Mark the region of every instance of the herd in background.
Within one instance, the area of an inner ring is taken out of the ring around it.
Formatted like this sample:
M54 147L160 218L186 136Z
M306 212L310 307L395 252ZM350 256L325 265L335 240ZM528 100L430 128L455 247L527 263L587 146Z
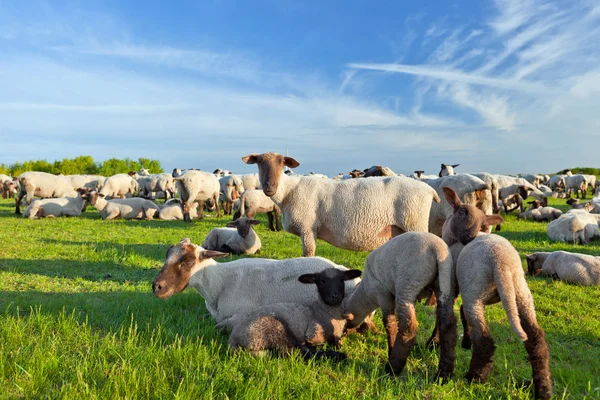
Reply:
M306 356L345 358L339 351L319 351L315 346L325 343L337 347L345 330L359 328L375 329L370 319L377 308L381 308L388 337L389 372L401 373L416 337L415 303L425 296L437 299L436 326L428 344L440 346L441 355L436 377L445 381L452 376L456 357L456 320L453 310L454 299L460 292L463 302L460 313L464 329L462 346L473 350L467 380L485 383L491 370L494 345L483 316L483 306L501 301L513 330L524 343L531 364L536 398L549 398L552 392L548 351L543 332L536 321L533 303L518 253L507 239L489 233L504 221L497 213L520 210L519 218L548 222L547 233L551 240L585 244L600 235L600 203L595 176L568 172L553 176L524 175L519 177L486 173L455 173L458 164L442 164L438 176L426 175L420 170L408 178L380 165L330 178L320 174L297 175L290 170L301 165L293 158L274 153L245 155L241 161L258 166L257 174L236 175L220 169L210 173L194 169L151 175L145 170L106 177L88 175L66 176L27 171L15 179L1 175L5 194L18 190L15 212L19 213L22 198L28 204L24 217L79 216L88 202L97 208L103 219L126 218L182 220L201 218L206 210L235 216L225 227L212 229L200 247L187 239L169 248L163 268L151 286L156 297L166 298L190 286L199 291L219 328L231 331L229 343L232 348L246 348L257 354L270 348L286 352L296 347ZM600 285L600 257L566 252L528 254L528 274L553 276L581 285ZM301 238L303 258L280 260L247 258L219 264L213 259L228 254L259 254L262 244L252 226L257 224L256 213L268 213L270 230L285 230ZM317 237L341 249L371 251L365 263L364 279L359 283L360 270L354 272L315 255ZM548 206L547 197L566 198L572 209L565 213ZM161 192L167 201L160 206L151 199ZM590 190L597 196L581 204ZM526 208L526 198L533 197Z

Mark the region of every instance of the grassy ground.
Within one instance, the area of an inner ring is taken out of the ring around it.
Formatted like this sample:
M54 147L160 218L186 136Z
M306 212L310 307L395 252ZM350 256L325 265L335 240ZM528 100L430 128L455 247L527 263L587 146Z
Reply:
M7 200L0 201L0 398L228 398L375 398L434 399L529 398L531 393L519 387L519 382L532 376L524 347L511 331L501 305L487 307L486 316L497 347L494 365L489 382L484 385L468 385L463 379L472 353L459 348L455 380L444 386L429 383L438 361L437 352L421 346L433 325L433 308L419 305L419 345L415 347L403 374L395 379L385 374L386 347L384 334L352 335L344 339L343 350L349 354L349 359L341 363L302 361L299 357L279 358L273 355L260 358L228 352L225 336L216 331L199 294L190 289L167 300L160 300L151 295L151 282L162 265L167 247L186 237L199 244L211 228L224 225L227 220L211 217L192 223L157 221L103 221L95 210L88 210L82 218L37 220L31 221L13 215L14 204ZM527 278L535 299L538 319L546 334L552 356L551 366L557 398L600 398L600 288L579 287L543 278ZM502 234L510 239L522 256L532 251L565 250L600 255L600 242L584 246L548 242L543 223L522 222L509 215ZM282 259L301 255L300 239L289 234L268 232L265 219L257 229L263 243L262 257ZM344 251L319 241L317 253L349 268L362 268L367 253ZM381 329L381 318L378 314L375 321ZM553 200L554 204L564 204L564 200Z

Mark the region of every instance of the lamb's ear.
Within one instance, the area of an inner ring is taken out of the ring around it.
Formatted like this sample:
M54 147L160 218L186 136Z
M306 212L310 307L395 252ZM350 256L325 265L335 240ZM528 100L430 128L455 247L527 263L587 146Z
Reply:
M247 222L252 225L257 225L261 223L260 221L255 219L252 219Z
M361 276L362 272L362 271L356 269L352 269L352 270L345 271L343 275L343 279L344 281L348 280L352 280Z
M226 224L226 227L233 228L237 227L239 224L239 220L235 220L235 221L230 222Z
M459 207L461 207L463 204L454 190L448 187L443 187L442 189L444 193L444 197L453 208L455 212Z
M189 238L183 238L180 242L179 244L184 245L191 245L191 239Z
M242 161L246 163L247 164L256 164L259 160L259 154L255 153L242 157Z
M298 280L299 282L307 284L315 284L316 282L316 274L304 274L300 276L299 275Z
M201 252L200 256L201 260L203 260L211 258L216 258L224 256L226 256L230 253L225 253L213 250L205 250Z
M297 161L293 158L292 157L284 156L284 164L290 168L295 168L299 166L300 165L298 161Z
M485 224L488 226L498 225L504 222L504 220L501 216L497 214L492 214L494 215L486 215L485 218Z
M455 168L459 166L461 164L456 164L452 165L453 168Z

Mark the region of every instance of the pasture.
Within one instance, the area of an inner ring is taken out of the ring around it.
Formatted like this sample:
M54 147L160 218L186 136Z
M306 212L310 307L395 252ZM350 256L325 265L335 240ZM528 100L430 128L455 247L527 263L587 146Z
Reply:
M472 352L458 348L455 377L444 387L430 382L438 361L438 350L427 350L423 345L433 326L434 307L418 305L419 337L403 373L395 379L384 372L387 348L379 311L375 319L381 333L345 336L341 350L349 355L341 364L328 361L303 361L298 354L289 358L271 355L259 359L244 353L229 353L226 336L217 331L197 291L189 289L165 301L153 297L150 284L162 265L167 247L187 237L199 245L211 228L224 225L231 217L216 218L213 214L190 224L178 221L103 221L92 207L79 218L28 220L14 214L14 201L0 199L0 398L208 398L272 398L380 398L433 399L532 398L531 392L520 383L532 376L525 349L511 330L501 304L486 307L486 317L497 346L490 380L486 385L468 384L463 380ZM541 328L545 330L551 354L551 369L556 397L569 399L600 398L600 287L579 287L545 278L528 278ZM510 240L522 257L533 251L565 250L600 255L600 241L583 246L548 242L544 223L518 221L514 215L508 215L501 234ZM301 256L300 238L284 232L269 232L265 217L256 229L263 243L261 257L278 259ZM316 254L348 267L362 269L367 254L337 249L319 240ZM564 200L549 199L549 204L567 211ZM218 260L225 263L233 257Z

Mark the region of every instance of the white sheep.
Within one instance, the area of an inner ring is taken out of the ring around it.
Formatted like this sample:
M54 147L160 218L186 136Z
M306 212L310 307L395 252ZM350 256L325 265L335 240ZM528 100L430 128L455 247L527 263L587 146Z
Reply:
M300 165L295 159L274 153L250 154L242 158L245 163L258 165L260 182L264 193L271 198L283 213L283 226L286 231L301 237L304 257L315 255L316 239L320 238L337 247L352 250L372 250L380 246L392 237L408 231L428 231L429 211L433 200L439 203L439 198L434 189L423 183L406 177L394 177L344 180L340 181L307 177L288 176L283 173L284 164L292 169Z
M544 178L543 176L531 174L527 174L520 176L534 186L539 188L540 185Z
M260 254L261 244L260 238L252 228L252 225L260 224L260 221L244 217L242 217L227 224L225 228L213 228L208 234L202 244L203 249L214 250L237 255L244 254L250 255L255 254Z
M191 221L189 214L190 210L193 206L194 202L199 202L200 206L199 218L203 218L203 214L204 202L209 199L213 200L217 206L217 216L221 217L220 209L218 206L220 187L218 179L212 174L196 170L188 170L180 176L175 178L178 192L184 206L184 219L187 223Z
M439 177L436 175L426 175L423 170L416 170L410 177L414 179L422 180L431 179L436 179Z
M595 203L591 201L586 202L582 204L576 197L575 199L569 198L566 202L566 204L570 205L572 210L573 209L580 209L584 210L588 212L592 212L595 208Z
M160 209L156 204L149 200L138 198L133 198L106 200L103 194L93 191L88 194L87 198L90 204L94 205L104 220L109 220L118 218L129 219L142 219L151 220L160 213Z
M136 177L139 176L134 171L127 174L116 174L106 178L101 189L98 193L110 198L125 198L126 196L133 196L138 191L139 187Z
M456 321L453 310L454 299L455 295L452 257L447 246L442 239L430 233L416 232L409 232L392 239L368 255L365 263L363 280L345 302L344 310L349 320L348 327L356 326L377 308L381 308L388 338L389 369L395 374L401 373L416 338L418 324L415 311L415 303L420 299L428 297L433 290L437 298L437 317L441 350L439 365L436 378L448 379L452 374L456 358L455 349L457 340Z
M245 174L241 175L242 182L244 190L256 189L260 189L260 183L257 172L253 174Z
M43 172L30 171L22 173L17 179L20 188L18 196L15 200L16 206L15 213L20 215L20 206L21 200L25 197L26 204L31 204L33 197L36 196L43 198L77 197L77 192L71 186L69 182L64 175L55 175Z
M183 207L180 199L170 199L160 206L159 219L164 220L184 220ZM198 214L197 213L198 203L196 202L190 210L190 218L193 219L197 218Z
M455 168L459 166L461 164L457 164L451 165L442 163L441 165L441 169L438 175L438 177L450 176L455 174L454 169Z
M581 193L582 198L586 198L587 189L588 183L586 176L579 174L567 176L565 182L566 182L565 191L567 193L567 197L570 197L573 192L575 193L577 198L579 198Z
M266 196L262 190L251 189L245 191L238 200L239 204L239 211L235 211L233 219L235 220L242 216L246 216L253 219L257 213L267 213L269 224L269 229L272 231L279 231L282 229L281 224L281 214L280 210L271 199L270 197ZM234 210L235 208L235 201L234 203Z
M73 189L86 188L93 190L100 190L106 178L106 177L99 175L94 175L85 174L81 175L67 175L65 176L69 181Z
M34 219L46 217L75 216L80 216L85 205L86 199L82 196L89 192L85 189L81 188L76 190L78 196L72 197L67 197L44 199L39 199L33 200L31 204L24 211L23 216L30 219Z
M505 175L496 175L496 179L498 184L499 198L504 199L512 194L517 193L525 200L530 195L541 201L545 207L547 204L547 197L537 188L523 178L513 177Z
M556 191L560 189L565 189L566 185L566 175L558 174L560 175L555 175L549 178L547 185L554 191Z
M563 251L555 251L553 252L539 252L527 255L528 273L533 276L538 275L556 277L563 281L584 286L595 286L600 285L600 257L578 253L574 253Z
M245 190L241 176L237 175L226 175L219 179L220 191L219 201L222 205L224 213L231 216L233 208L233 202Z
M600 237L600 232L598 226L598 219L599 215L590 213L584 210L572 209L563 214L559 218L553 221L547 226L546 231L550 239L554 241L572 242L584 244L596 238Z
M175 186L172 174L162 173L161 174L141 175L137 180L139 187L139 195L145 197L151 197L152 194L158 192L163 192L166 199L169 199L169 194L173 199L175 196Z
M397 174L389 168L384 166L373 166L369 168L364 170L364 177L390 176L397 176Z

